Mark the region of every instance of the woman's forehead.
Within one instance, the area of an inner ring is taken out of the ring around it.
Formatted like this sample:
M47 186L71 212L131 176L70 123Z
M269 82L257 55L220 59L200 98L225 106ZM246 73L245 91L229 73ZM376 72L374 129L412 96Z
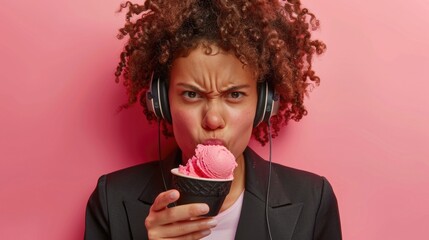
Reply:
M196 84L203 85L212 84L216 83L225 85L238 84L246 84L250 81L256 81L252 70L247 66L240 62L234 54L224 51L217 47L208 55L204 47L198 47L190 52L187 56L178 58L173 62L170 75L170 81L174 81L176 84L180 82L183 83L195 82Z
M182 55L173 60L170 69L170 73L185 72L187 73L200 74L211 72L212 73L234 75L239 75L245 72L252 75L252 78L256 78L257 74L256 68L246 64L236 57L234 52L225 50L215 44L203 44L201 43L195 48L188 50L185 55Z

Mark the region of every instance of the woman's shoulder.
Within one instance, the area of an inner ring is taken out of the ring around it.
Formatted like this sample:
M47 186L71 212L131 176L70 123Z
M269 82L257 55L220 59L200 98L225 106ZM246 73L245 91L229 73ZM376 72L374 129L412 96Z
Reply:
M147 162L132 166L117 170L106 174L109 178L117 179L136 178L141 177L146 174L154 171L154 169L159 168L159 162L160 161L157 160L153 161Z
M305 183L307 182L313 184L321 181L326 178L316 173L308 171L283 165L279 163L272 163L276 173L283 178L292 181L292 180Z
M325 178L312 172L291 167L289 167L273 161L272 163L272 168L273 172L277 174L280 178L292 181L315 183L313 182L319 182ZM269 169L269 161L262 158L256 152L249 148L246 148L246 157L253 168L262 169Z
M278 189L282 189L291 195L295 196L306 195L306 196L311 195L316 192L320 193L325 190L332 191L331 186L329 182L325 177L315 173L308 171L286 166L276 162L272 162L271 168L272 182L274 182ZM269 174L269 161L263 159L252 150L248 148L247 152L247 156L253 169L257 169L255 172L258 178L266 178Z
M307 171L285 166L281 165L282 164L273 163L273 171L276 174L280 188L284 190L291 199L297 201L301 201L304 199L313 199L313 197L320 198L324 195L326 195L330 198L336 198L332 187L326 177Z
M98 182L99 188L101 184L103 188L107 188L112 191L116 190L120 191L122 189L126 189L128 190L134 186L138 187L140 189L142 185L145 185L159 169L159 161L152 161L114 171L103 175L99 178Z

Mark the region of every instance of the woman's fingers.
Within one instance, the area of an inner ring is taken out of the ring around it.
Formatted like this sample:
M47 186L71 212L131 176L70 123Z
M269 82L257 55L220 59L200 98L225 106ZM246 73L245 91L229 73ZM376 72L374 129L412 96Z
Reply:
M145 223L147 228L148 227L162 225L183 221L196 218L207 213L208 213L209 209L208 204L197 203L193 204L189 204L177 206L170 208L165 208L156 212L151 212L147 218Z
M178 199L180 195L178 191L173 189L174 190L170 190L160 193L155 200L154 203L151 207L151 211L159 211L165 209L168 205L169 204L174 202Z
M170 225L166 225L165 227L162 227L162 233L166 235L167 236L178 236L193 235L198 233L200 234L204 232L211 231L209 230L217 225L217 220L216 220L212 218L200 218L194 220L178 222Z
M170 208L166 207L170 204L174 202L181 196L177 190L169 190L158 195L151 207L150 212L145 221L145 225L148 232L149 239L169 238L182 239L199 239L208 235L212 232L209 230L217 225L217 221L212 218L202 218L198 216L208 213L209 209L208 204L198 203L177 206Z

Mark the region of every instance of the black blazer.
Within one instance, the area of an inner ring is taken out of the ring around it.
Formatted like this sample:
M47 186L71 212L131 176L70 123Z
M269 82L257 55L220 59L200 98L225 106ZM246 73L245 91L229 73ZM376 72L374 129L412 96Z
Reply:
M273 163L268 213L272 239L308 240L312 239L325 240L333 240L342 239L337 201L329 182L324 178L311 173L287 167ZM147 234L144 223L151 205L158 194L164 190L159 161L139 165L102 176L99 180L96 188L89 199L86 212L85 240L111 240L147 239ZM248 148L244 151L245 165L245 190L242 208L235 239L269 239L265 215L265 204L268 175L268 162L259 157L252 149ZM178 166L181 152L162 160L161 164L168 186L171 182L170 169Z

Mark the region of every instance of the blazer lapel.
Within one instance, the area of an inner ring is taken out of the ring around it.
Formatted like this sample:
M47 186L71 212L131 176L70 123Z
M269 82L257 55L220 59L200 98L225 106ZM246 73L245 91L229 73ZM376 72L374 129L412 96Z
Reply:
M138 199L131 201L123 201L123 203L125 208L132 237L132 239L147 239L147 232L144 223L147 216L149 214L150 208L158 194L166 190L164 184L164 180L166 185L167 189L171 189L171 176L170 169L178 166L180 158L181 157L177 158L177 156L182 153L179 151L169 155L166 159L159 162L161 164L161 168L160 168L159 164L155 164L152 173L154 174L145 178L146 182L141 184L145 185ZM163 181L163 174L165 176ZM162 174L160 170L162 168Z
M247 148L244 153L245 161L246 177L245 190L243 204L236 234L236 239L268 239L268 233L265 212L265 205L267 185L269 173L269 164L260 157L251 149ZM277 175L273 168L271 175L270 194L268 204L268 212L270 228L273 239L291 239L299 216L302 208L302 203L292 203L283 189L285 189L281 180L281 176Z
M150 208L151 205L137 201L125 201L123 202L128 219L129 230L130 230L132 238L130 239L147 239L147 231L144 225L145 224L145 220L149 212Z

